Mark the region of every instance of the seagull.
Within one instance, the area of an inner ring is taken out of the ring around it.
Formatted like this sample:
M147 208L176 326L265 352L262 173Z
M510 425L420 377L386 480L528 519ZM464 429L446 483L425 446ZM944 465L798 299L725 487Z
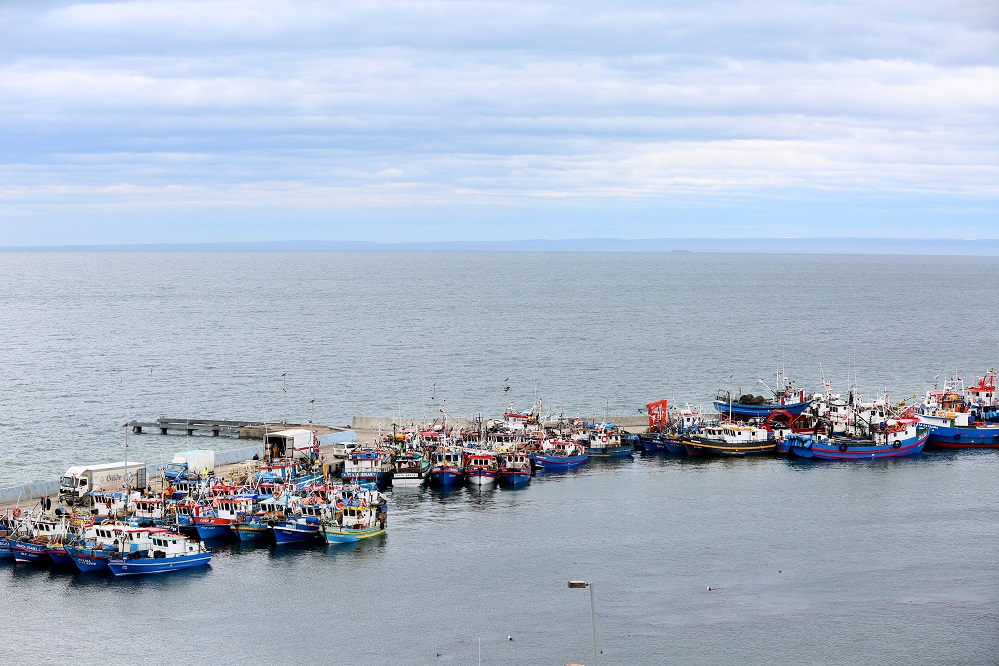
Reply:
M509 634L507 639L508 641L512 641L514 640L512 636L510 635Z

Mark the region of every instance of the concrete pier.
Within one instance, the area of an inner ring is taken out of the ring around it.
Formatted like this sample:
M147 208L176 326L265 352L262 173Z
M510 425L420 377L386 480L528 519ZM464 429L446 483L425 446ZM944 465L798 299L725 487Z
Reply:
M313 429L319 435L346 430L348 426L333 426L322 424L302 424L274 422L250 421L197 418L175 418L161 417L153 421L143 421L135 420L128 423L133 433L142 434L148 431L166 435L173 431L192 436L198 433L210 433L214 438L223 434L236 436L240 439L263 439L264 433L293 428Z

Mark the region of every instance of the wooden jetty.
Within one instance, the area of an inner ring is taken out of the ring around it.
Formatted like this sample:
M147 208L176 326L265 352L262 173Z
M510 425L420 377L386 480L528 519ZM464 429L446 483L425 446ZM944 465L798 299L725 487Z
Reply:
M183 432L190 436L200 433L209 433L216 437L222 434L234 435L241 439L263 439L265 432L275 432L280 430L298 428L312 429L318 435L345 430L347 427L338 427L320 424L295 424L276 422L230 420L203 418L175 418L161 417L153 421L145 421L133 420L127 424L135 434L141 434L145 431L157 432L164 435L174 432Z

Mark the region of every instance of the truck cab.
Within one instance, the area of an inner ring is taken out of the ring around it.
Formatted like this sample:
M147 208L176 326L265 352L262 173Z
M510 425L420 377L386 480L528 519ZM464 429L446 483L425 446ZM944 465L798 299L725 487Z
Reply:
M188 472L188 462L169 462L164 471L164 477L171 480L182 479L186 479Z
M88 477L84 475L78 476L70 474L71 469L60 479L59 494L59 499L66 504L76 504L80 503L82 498L88 494L91 490Z

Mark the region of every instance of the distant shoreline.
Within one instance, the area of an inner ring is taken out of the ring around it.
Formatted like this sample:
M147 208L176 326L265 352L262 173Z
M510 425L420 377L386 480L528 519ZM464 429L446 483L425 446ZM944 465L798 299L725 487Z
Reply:
M0 247L0 252L135 251L458 251L497 252L637 252L786 254L845 254L951 256L999 256L999 239L959 240L947 239L847 238L816 238L674 238L640 239L597 238L581 239L542 239L495 241L452 241L381 243L364 241L340 241L314 240L243 242L12 246Z

